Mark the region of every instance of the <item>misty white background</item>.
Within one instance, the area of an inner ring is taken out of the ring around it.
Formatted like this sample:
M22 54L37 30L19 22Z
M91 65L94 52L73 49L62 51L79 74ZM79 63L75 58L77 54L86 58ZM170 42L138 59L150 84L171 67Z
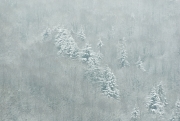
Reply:
M25 0L0 0L0 120L3 121L128 121L132 120L132 112L135 107L139 107L140 115L138 121L169 121L173 116L176 101L180 98L180 0ZM74 33L72 35L79 47L83 47L87 42L91 44L94 51L98 52L97 44L100 37L104 44L101 49L103 66L109 66L116 77L119 91L119 100L109 98L101 93L99 86L83 78L86 65L78 61L57 55L57 49L54 44L54 41L49 40L43 41L42 36L43 31L48 28L52 28L58 25L62 25L67 29L76 33L83 26L86 37L86 41L81 41ZM161 81L168 103L165 109L165 114L161 117L149 112L146 106L146 100L152 88L157 86ZM124 38L126 39L126 43L127 59L131 66L123 68L119 68L117 58L117 47L118 41ZM136 63L140 56L146 71L144 72L136 67Z

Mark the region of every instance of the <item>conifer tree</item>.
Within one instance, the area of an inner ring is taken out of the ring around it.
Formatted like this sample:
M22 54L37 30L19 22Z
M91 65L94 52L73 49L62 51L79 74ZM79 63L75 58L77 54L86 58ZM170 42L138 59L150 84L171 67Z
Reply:
M86 43L85 47L81 49L81 51L79 53L79 57L82 62L88 62L90 57L91 57L95 54L94 53L90 44Z
M165 113L165 108L168 103L167 103L164 90L161 82L158 86L157 84L157 88L153 87L150 93L147 98L147 102L146 106L147 106L149 112L153 114L155 114L156 118L156 120L164 120L163 117Z
M146 106L147 106L149 112L155 114L163 115L164 113L164 106L160 99L160 98L157 92L155 86L151 91L147 98L148 99L147 102Z
M112 97L118 99L119 97L119 90L117 88L118 85L116 83L116 78L115 76L109 67L106 67L103 72L103 76L101 86L101 91L106 95L109 97Z
M93 52L91 56L91 58L90 56L87 62L88 66L91 67L96 66L100 66L101 59L102 57L101 53L97 53Z
M79 38L83 41L86 39L86 35L85 35L83 27L81 27L78 32L77 34Z
M101 51L101 49L103 45L103 43L101 39L102 38L99 38L99 42L97 44L97 48L98 46L100 53Z
M175 107L173 111L172 118L171 117L170 121L180 121L180 99L178 99L175 104Z
M117 51L118 55L118 63L120 67L125 67L130 65L128 61L127 60L127 53L125 47L126 49L126 42L125 44L126 41L124 37L122 41L118 43L118 53Z
M159 96L160 100L164 107L168 104L167 101L163 87L162 83L160 83L157 87L157 92Z
M55 44L58 49L58 54L64 55L65 56L69 56L71 58L77 58L78 54L78 49L79 51L78 47L76 43L72 37L70 33L67 29L59 29L58 28L57 33L55 37Z
M144 68L143 63L140 56L139 55L138 61L136 63L137 68L141 69L142 71L146 71Z
M97 83L100 84L102 93L109 97L111 97L117 99L119 98L119 90L117 88L118 85L116 83L116 78L115 76L109 67L104 68L99 66L94 66L92 69L92 67L87 69L86 72L86 78L89 80L95 82L93 83Z
M135 107L132 112L131 117L131 121L138 121L140 117L140 112L138 107Z

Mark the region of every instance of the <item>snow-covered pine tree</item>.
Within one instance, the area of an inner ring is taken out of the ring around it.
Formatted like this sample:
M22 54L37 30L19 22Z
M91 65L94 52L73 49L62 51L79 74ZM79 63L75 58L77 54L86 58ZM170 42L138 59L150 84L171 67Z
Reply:
M175 107L176 105L175 111L176 117L178 120L179 121L180 121L180 102L179 98L176 102Z
M86 71L85 76L87 79L96 83L100 81L102 79L100 79L102 76L101 77L102 73L102 67L100 67L100 63L102 55L99 53L97 53L92 50L90 45L88 44L86 44L84 48L80 51L79 58L81 61L86 63L87 64L87 68Z
M146 70L144 68L143 63L140 56L139 55L138 61L136 63L137 68L138 68L145 72Z
M109 97L111 97L117 99L119 98L119 90L117 88L118 85L116 83L116 78L115 76L109 67L104 68L99 66L93 66L93 69L92 67L87 69L86 72L86 78L91 81L93 81L93 83L97 83L100 84L102 93Z
M89 68L96 66L100 66L100 62L102 57L102 55L103 54L99 53L92 52L91 57L89 57L89 60L87 62Z
M58 54L65 56L67 56L71 58L76 58L78 57L78 53L79 49L76 43L68 30L63 28L57 27L54 30L55 40L55 44L58 49Z
M88 66L85 72L85 78L90 81L94 83L98 83L96 84L102 83L100 82L104 79L102 79L103 77L103 73L102 69L103 71L102 67L98 66L91 64L93 65L88 65Z
M147 102L146 105L148 109L149 112L155 114L163 115L164 113L164 106L160 99L160 98L157 92L155 87L154 86L147 98Z
M103 45L103 43L101 39L102 38L99 38L99 42L97 44L97 48L98 46L100 53L101 51L101 49Z
M79 53L79 59L83 62L88 62L90 57L94 54L94 53L90 44L86 43L85 45L86 46L82 48Z
M103 71L103 75L101 85L101 91L106 95L109 97L114 97L112 98L118 99L119 97L119 90L117 88L118 85L116 83L116 78L115 76L109 67L106 67Z
M180 99L178 99L175 104L175 109L173 110L172 119L171 117L170 121L180 121Z
M81 25L81 27L78 32L77 34L79 38L83 41L86 39L86 35L85 35L83 27Z
M159 96L160 100L164 107L168 104L167 101L163 87L162 83L160 83L157 87L157 92Z
M90 66L93 64L94 65L99 65L100 64L100 60L102 55L99 53L94 52L92 49L91 45L87 43L86 43L85 47L80 50L79 55L79 59L83 62L87 63L89 67Z
M131 121L138 121L140 117L140 111L138 107L135 107L132 112L131 115Z
M123 40L120 42L118 42L118 47L117 52L118 50L117 54L118 52L118 63L121 68L124 67L126 67L130 65L128 61L127 60L127 53L125 47L126 49L126 42L125 44L126 41L124 37Z

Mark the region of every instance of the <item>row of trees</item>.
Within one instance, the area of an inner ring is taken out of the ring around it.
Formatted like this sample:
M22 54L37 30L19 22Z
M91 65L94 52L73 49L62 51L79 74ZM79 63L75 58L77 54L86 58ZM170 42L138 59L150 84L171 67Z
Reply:
M101 87L101 89L102 93L108 96L113 98L118 99L119 95L119 91L117 87L116 81L116 77L108 66L106 67L102 67L100 63L101 61L102 55L99 51L98 53L94 51L89 43L86 43L84 47L81 49L78 47L75 41L68 30L62 27L59 26L52 29L48 29L44 32L43 36L43 40L44 39L50 38L55 40L55 44L58 50L58 54L74 59L78 59L79 60L87 65L87 67L85 75L86 79L87 79L94 82L99 84ZM82 27L81 30L78 34L81 40L84 40L85 38ZM102 46L103 45L101 39L98 44L97 44L100 49Z
M54 35L56 34L55 40L56 47L59 49L59 54L67 55L71 57L71 58L75 58L77 57L79 48L78 47L76 43L71 35L71 34L68 30L63 28L64 27L54 27L54 29L52 30L48 28L43 34L44 38L49 37L47 36L51 34L51 31L53 31ZM117 49L117 54L118 66L121 68L130 66L130 64L128 60L128 54L126 50L126 39L124 38L118 42ZM81 27L77 33L76 33L72 30L70 30L74 32L81 41L85 41L86 37L83 27L81 25ZM143 63L140 56L139 55L138 61L135 63L137 67L138 68L143 71L146 71L143 65ZM100 53L103 45L103 43L100 37L99 39L99 43L98 41L97 46L99 50ZM91 48L89 44L86 44L84 48L83 47L82 52L84 52L83 51L87 54L89 54L85 52L86 50L90 50L90 48ZM85 59L84 62L87 58L88 60L88 55L84 55L83 55L82 59ZM82 53L80 55L84 53Z

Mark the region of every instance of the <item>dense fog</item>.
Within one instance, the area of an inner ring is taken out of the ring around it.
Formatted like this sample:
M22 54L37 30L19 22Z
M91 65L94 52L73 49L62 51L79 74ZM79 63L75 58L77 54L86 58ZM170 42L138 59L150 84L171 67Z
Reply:
M0 121L180 121L180 0L0 0Z

